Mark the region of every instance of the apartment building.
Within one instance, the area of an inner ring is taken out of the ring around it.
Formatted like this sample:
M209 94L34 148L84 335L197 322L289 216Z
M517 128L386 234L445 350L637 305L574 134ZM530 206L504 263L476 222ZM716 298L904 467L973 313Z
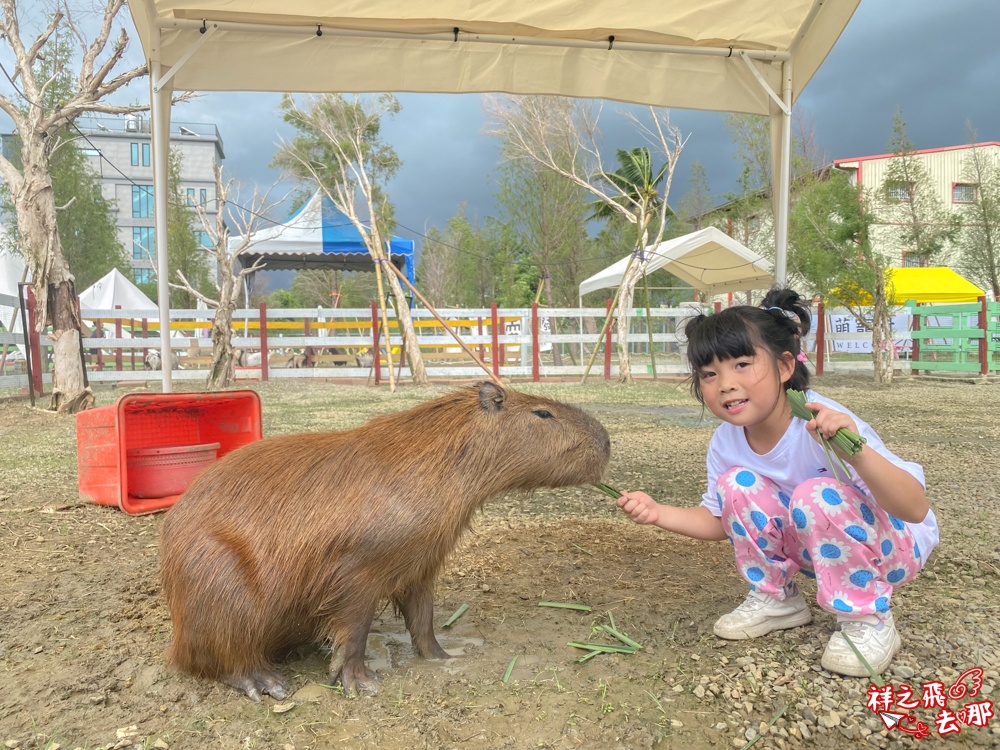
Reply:
M973 144L927 149L911 152L929 178L941 205L955 214L976 200L978 188L967 167L971 149L982 149L985 156L1000 165L1000 142L985 142ZM852 184L859 185L875 195L886 195L905 204L910 198L911 186L898 182L887 183L889 164L895 155L890 153L833 160L835 168L849 173ZM911 249L900 245L892 226L891 215L873 227L872 241L892 258L895 265L902 267L926 265ZM941 257L934 259L934 265L957 266L958 259L954 248L947 248Z
M156 250L153 210L153 178L150 121L143 117L134 115L129 117L83 116L75 123L86 138L80 145L94 171L99 177L103 196L111 202L120 241L131 261L133 280L140 284L154 281ZM216 126L211 124L172 122L170 132L170 150L182 154L181 191L189 207L203 206L213 219L217 207L213 165L225 159L222 139ZM200 247L208 247L211 242L195 221L196 240ZM215 278L214 256L209 255L210 270Z

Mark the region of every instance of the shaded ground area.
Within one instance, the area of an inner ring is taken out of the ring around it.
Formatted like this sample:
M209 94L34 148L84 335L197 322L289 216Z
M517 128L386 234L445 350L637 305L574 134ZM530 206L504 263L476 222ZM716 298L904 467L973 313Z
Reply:
M818 610L812 625L750 642L726 643L711 635L711 623L745 595L725 544L695 542L635 526L616 513L604 496L586 487L499 498L488 505L451 559L436 591L436 619L442 645L457 657L441 664L415 657L400 621L389 608L378 617L367 653L384 681L378 696L349 699L326 685L325 656L318 648L302 651L281 668L297 692L290 702L254 704L222 685L171 673L162 662L172 630L157 582L159 526L164 516L134 517L77 501L74 422L13 402L0 404L0 662L5 690L0 694L0 742L12 747L385 748L740 748L764 730L755 747L842 747L859 742L874 747L912 747L916 742L886 728L864 705L869 680L832 677L817 664L834 620ZM997 530L1000 389L992 385L901 383L883 390L864 380L830 379L817 383L822 392L849 405L875 425L891 448L924 464L945 539L924 573L893 598L904 645L886 681L917 686L936 679L949 684L967 667L985 669L984 700L994 700L1000 662L996 601L1000 601L1000 534ZM561 385L522 387L582 405L603 420L613 438L613 461L606 481L618 488L642 488L671 503L695 504L704 484L704 450L715 423L677 383L642 383L630 389L596 382L585 387ZM261 386L266 433L354 427L376 413L405 408L438 394L440 388L389 390L288 382ZM570 641L600 640L591 627L611 621L645 647L634 655L602 655L579 665ZM941 739L934 728L934 709L913 711L932 731L919 747L996 746L1000 741L1000 720ZM538 607L542 600L586 603L591 613ZM464 603L470 607L449 630L439 626ZM110 404L120 393L101 392L99 404ZM501 679L514 656L518 658L507 683Z

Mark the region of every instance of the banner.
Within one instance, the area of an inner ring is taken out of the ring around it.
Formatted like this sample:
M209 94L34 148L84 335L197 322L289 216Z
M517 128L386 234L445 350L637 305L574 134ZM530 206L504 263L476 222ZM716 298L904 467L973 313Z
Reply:
M828 319L828 329L832 351L837 352L864 353L870 354L872 350L871 329L858 321L852 314L829 314ZM911 316L908 311L893 316L891 320L891 328L894 333L910 331ZM908 337L895 339L894 343L897 352L909 351L911 347L911 341ZM840 334L863 334L868 333L868 338L846 339L835 338Z

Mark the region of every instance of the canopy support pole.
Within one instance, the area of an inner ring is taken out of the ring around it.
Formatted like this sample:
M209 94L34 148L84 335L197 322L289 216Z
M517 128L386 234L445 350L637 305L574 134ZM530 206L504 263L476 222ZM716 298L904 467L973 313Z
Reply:
M158 60L149 60L150 73L153 167L153 197L160 339L162 392L167 393L172 392L172 366L170 328L169 276L167 230L168 192L168 155L170 139L170 121L172 98L172 89L167 83L154 88L153 82L161 80L161 66Z
M774 193L776 197L775 224L775 265L774 270L775 284L779 287L785 286L787 279L788 232L789 216L791 153L792 63L789 59L782 64L782 97L784 104L780 109L780 114L775 116L780 118L778 172Z

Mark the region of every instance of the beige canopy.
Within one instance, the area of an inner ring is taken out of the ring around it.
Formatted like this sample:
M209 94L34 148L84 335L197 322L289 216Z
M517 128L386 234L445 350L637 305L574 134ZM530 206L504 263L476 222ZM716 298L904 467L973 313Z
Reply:
M771 263L736 240L714 227L709 227L645 248L647 260L646 273L650 274L664 267L678 278L703 294L712 295L728 292L768 288L774 283ZM625 256L579 284L579 296L602 289L618 287L624 275L631 256Z
M643 0L502 0L406 0L130 0L128 6L151 70L157 247L166 248L166 153L170 95L173 90L309 92L495 92L560 95L615 100L667 107L752 113L771 116L776 208L776 278L784 280L792 104L823 62L861 0L714 0L710 2ZM168 319L166 253L158 253L161 318ZM169 371L164 370L164 390L170 390Z

